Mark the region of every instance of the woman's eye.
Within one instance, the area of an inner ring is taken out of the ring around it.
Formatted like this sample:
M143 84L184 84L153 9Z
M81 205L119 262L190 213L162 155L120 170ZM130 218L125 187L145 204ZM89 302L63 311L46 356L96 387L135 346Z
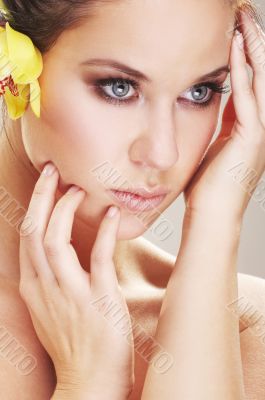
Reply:
M135 96L135 91L138 87L138 83L132 80L119 78L114 78L110 77L110 78L103 79L96 81L95 86L97 91L100 96L106 98L109 102L116 103L127 103L134 100L133 99Z
M108 77L104 79L99 79L94 82L94 86L97 94L100 98L104 98L108 102L115 105L120 105L132 102L139 98L138 89L139 91L139 85L137 81L118 77ZM213 102L215 97L215 93L227 93L230 89L228 85L224 86L217 82L204 82L195 86L184 92L191 92L191 98L180 97L181 101L183 99L192 106L205 107Z
M124 81L117 81L110 85L109 86L109 93L107 89L106 92L106 93L111 96L113 94L119 98L124 98L130 91L130 85L128 82Z
M205 82L205 83L198 85L194 86L186 92L191 92L191 98L186 100L188 103L192 103L194 106L201 107L205 107L213 102L214 98L215 98L215 94L221 94L228 93L231 89L229 85L224 85L217 82Z
M202 86L198 87L194 87L186 91L190 93L190 98L186 99L190 102L193 102L197 104L200 104L207 103L209 99L211 99L213 91L208 87L206 86Z

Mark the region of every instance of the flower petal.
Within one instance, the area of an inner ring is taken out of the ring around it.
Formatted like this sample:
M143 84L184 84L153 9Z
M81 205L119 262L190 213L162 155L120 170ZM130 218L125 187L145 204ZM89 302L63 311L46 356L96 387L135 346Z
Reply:
M14 120L15 120L21 117L25 111L27 107L29 95L29 85L18 85L18 89L20 94L19 96L13 96L8 87L6 87L6 92L4 96L6 103L9 117Z
M2 0L0 0L0 9L6 11L7 11L7 9Z
M26 35L13 29L6 21L6 36L9 55L10 60L12 65L12 75L16 83L25 84L30 83L37 79L40 75L42 71L43 67L42 55L38 49L34 45L31 39Z
M0 29L0 75L1 79L2 79L10 75L12 71L12 66L9 59L8 54L8 50L6 38L6 33L5 29L3 30Z

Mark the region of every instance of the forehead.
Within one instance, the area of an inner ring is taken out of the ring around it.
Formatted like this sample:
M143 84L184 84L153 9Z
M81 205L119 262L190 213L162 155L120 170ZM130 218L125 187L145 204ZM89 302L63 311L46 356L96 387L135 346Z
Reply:
M89 57L104 58L111 58L128 64L137 69L143 70L151 75L164 68L163 73L167 73L166 68L177 68L179 73L184 74L187 69L192 70L195 62L196 74L205 73L207 69L221 66L228 62L229 52L229 45L231 41L231 30L234 24L234 15L228 0L219 0L115 0L99 3L92 16L88 17L80 26L62 33L51 52L68 63L81 63Z

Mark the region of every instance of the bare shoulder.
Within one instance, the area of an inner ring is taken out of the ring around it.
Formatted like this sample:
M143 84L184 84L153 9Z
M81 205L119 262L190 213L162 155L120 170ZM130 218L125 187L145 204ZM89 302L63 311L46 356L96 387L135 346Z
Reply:
M166 287L175 262L175 256L165 251L148 240L142 237L138 237L138 238L131 241L131 251L135 257L135 262L138 266L139 271L141 272L141 277L149 284L154 286L158 288L165 289Z
M248 322L248 326L255 324L257 318L264 314L265 317L265 279L255 276L247 274L238 273L238 305L241 317L242 312L244 311Z

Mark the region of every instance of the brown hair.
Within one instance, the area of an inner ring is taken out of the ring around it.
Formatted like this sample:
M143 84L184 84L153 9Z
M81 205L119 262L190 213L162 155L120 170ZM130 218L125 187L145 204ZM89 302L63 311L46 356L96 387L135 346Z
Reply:
M235 22L237 26L239 22L239 16L240 10L242 10L246 11L253 17L256 22L262 29L265 33L265 29L263 20L261 16L262 13L258 6L255 2L254 0L229 0L233 9L235 13Z
M9 21L11 27L16 30L29 36L32 40L35 46L43 53L48 51L55 43L57 39L64 30L72 29L78 26L89 16L96 14L97 9L103 5L110 2L112 0L24 0L3 0L2 2L6 9L8 14L3 19L2 23L4 24L6 20Z
M109 3L114 0L23 0L3 0L2 2L8 11L8 17L6 18L9 22L12 28L29 36L37 48L43 53L49 50L55 44L56 40L64 30L71 29L81 24L84 19L96 13L98 8L107 3ZM262 19L259 14L259 11L253 0L224 0L226 4L229 1L235 13L235 22L238 23L238 18L240 9L246 9L254 18L264 30Z

